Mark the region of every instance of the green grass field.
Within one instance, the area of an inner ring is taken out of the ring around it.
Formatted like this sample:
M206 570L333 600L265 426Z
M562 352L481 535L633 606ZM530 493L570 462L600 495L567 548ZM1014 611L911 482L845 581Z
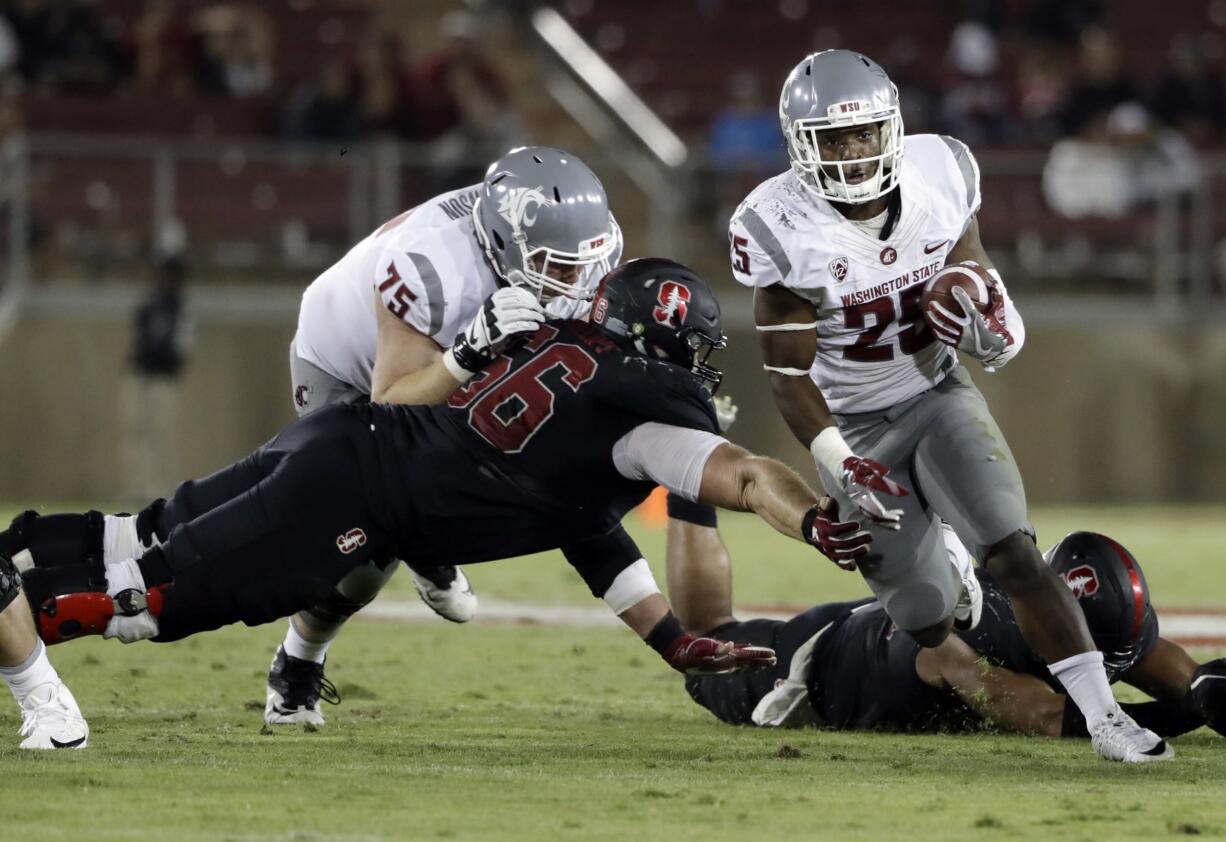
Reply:
M771 732L724 727L688 700L680 680L626 630L483 624L354 622L331 652L328 669L345 699L321 730L262 730L264 671L283 627L235 628L166 646L86 640L51 650L92 725L91 747L83 752L31 753L17 750L15 707L0 705L0 839L466 839L751 840L777 838L850 839L1150 839L1189 834L1226 836L1226 741L1205 730L1177 740L1175 763L1129 769L1097 761L1087 743L985 734L911 737L823 732ZM1041 543L1050 544L1070 528L1093 528L1118 538L1143 561L1158 605L1226 606L1226 513L1221 508L1135 509L1036 511ZM723 520L741 604L800 604L861 594L861 581L742 516ZM545 556L470 569L475 586L487 598L593 604L582 585L561 559ZM643 550L659 557L663 535L636 528ZM390 598L407 597L408 578L396 577Z

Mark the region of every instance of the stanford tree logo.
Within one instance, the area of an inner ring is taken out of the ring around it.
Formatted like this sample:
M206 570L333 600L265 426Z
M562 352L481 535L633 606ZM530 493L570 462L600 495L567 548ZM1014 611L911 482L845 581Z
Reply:
M653 316L659 324L669 327L678 327L684 323L691 294L688 288L684 285L674 281L666 281L660 285L656 306L653 311Z

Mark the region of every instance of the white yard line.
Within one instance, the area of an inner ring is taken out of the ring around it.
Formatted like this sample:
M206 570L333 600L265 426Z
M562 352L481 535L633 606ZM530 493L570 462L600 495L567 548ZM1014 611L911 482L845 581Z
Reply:
M513 602L482 599L474 623L485 624L489 623L586 627L616 627L621 623L603 604L597 603L587 606ZM1162 636L1178 643L1185 641L1202 645L1226 645L1226 610L1219 612L1200 610L1190 614L1177 609L1168 612L1158 611ZM420 601L381 599L364 608L358 616L372 620L407 622L444 622ZM738 610L739 616L787 619L804 609L788 610L777 606L767 611L744 608Z

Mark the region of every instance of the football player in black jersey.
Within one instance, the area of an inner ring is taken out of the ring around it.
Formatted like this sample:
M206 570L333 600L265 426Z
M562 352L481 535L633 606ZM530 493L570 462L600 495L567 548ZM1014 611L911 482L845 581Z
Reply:
M169 500L159 501L129 520L76 515L19 518L0 538L0 554L16 558L41 637L51 643L91 633L131 640L170 641L235 622L262 624L320 603L342 577L361 565L393 559L466 564L561 548L595 594L679 671L728 671L774 663L770 650L695 637L682 631L637 548L627 538L615 553L600 540L659 483L684 499L757 514L787 536L816 543L817 497L790 468L730 444L719 435L711 396L722 375L706 359L725 344L717 301L704 280L675 261L648 259L626 263L604 278L593 305L592 322L548 322L520 346L488 359L482 371L443 406L338 405L305 416L248 457L212 476L183 483ZM467 353L461 337L455 353Z
M983 569L976 569L985 595L981 623L972 631L959 631L935 648L924 648L893 624L875 599L818 605L785 622L760 619L737 623L730 618L730 600L710 609L728 619L708 632L721 638L774 648L778 657L776 668L717 682L688 677L685 685L692 698L724 722L768 726L814 725L849 730L937 731L981 728L987 723L1006 730L1046 736L1088 736L1084 719L1024 641L1006 593ZM1115 541L1098 533L1071 533L1044 556L1077 597L1112 681L1121 680L1149 693L1156 701L1124 705L1136 721L1165 737L1176 736L1206 724L1226 734L1226 658L1199 665L1179 645L1160 637L1145 578L1134 557ZM707 582L708 596L718 590Z

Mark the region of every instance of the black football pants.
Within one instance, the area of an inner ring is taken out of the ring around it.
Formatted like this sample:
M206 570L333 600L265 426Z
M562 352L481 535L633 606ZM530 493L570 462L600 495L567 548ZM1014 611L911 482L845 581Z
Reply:
M318 604L333 594L340 579L356 567L393 558L390 533L371 500L375 496L369 482L379 474L370 426L350 406L335 406L306 416L244 459L208 477L182 483L171 500L155 503L141 515L152 522L165 543L140 560L148 582L171 579L160 620L159 641L170 641L239 621L252 625L266 623Z

